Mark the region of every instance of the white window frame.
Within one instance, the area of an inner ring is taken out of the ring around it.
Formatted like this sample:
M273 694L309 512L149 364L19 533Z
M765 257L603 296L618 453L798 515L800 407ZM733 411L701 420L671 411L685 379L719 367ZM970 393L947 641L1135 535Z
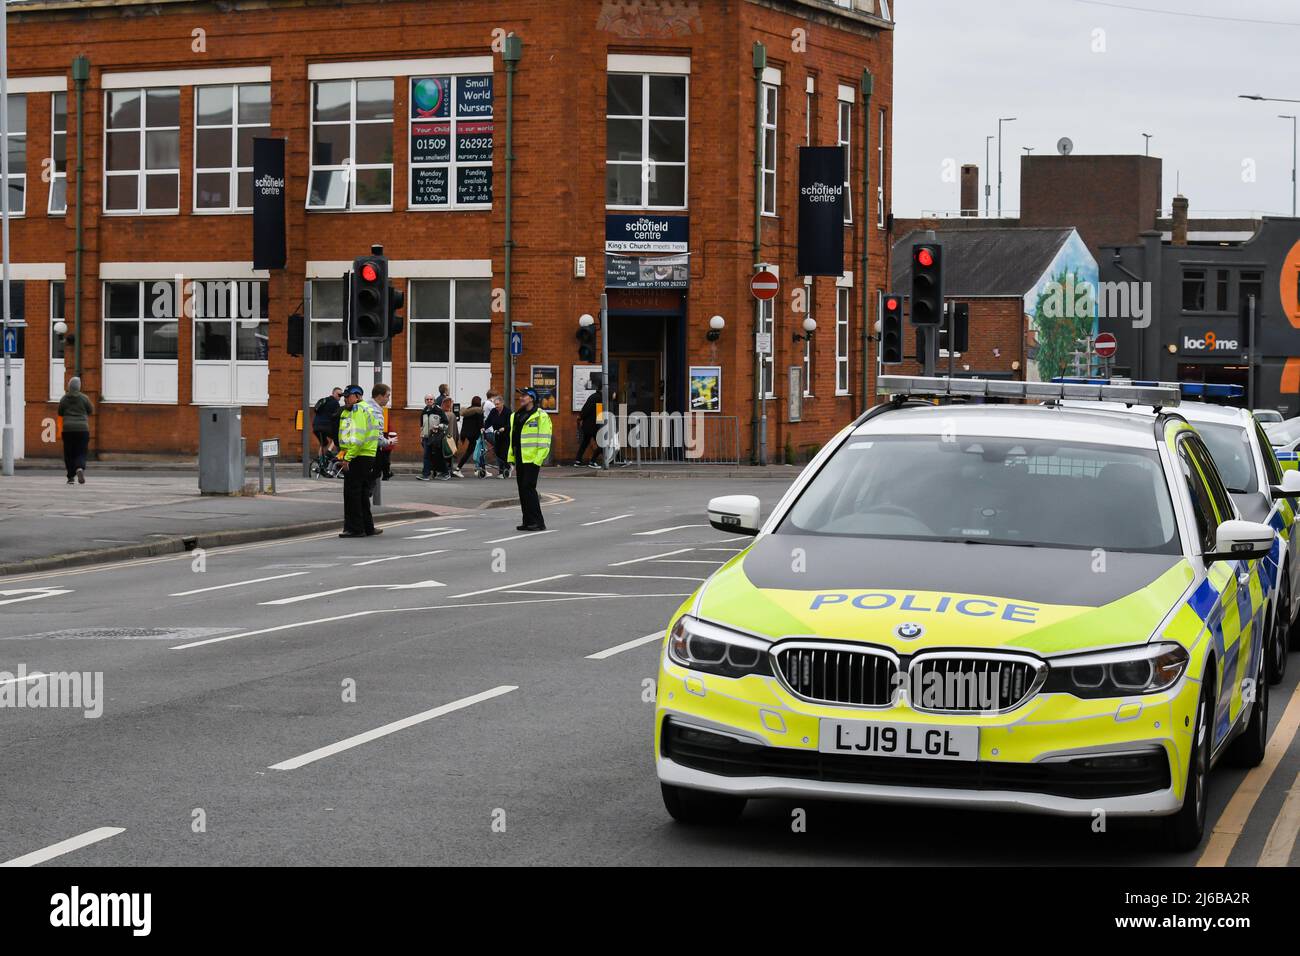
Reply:
M68 99L66 91L53 91L51 95L51 148L50 152L51 166L51 177L47 202L47 216L65 216L67 207L67 116ZM64 144L64 172L58 172L57 165L55 144L61 136ZM56 102L60 96L64 100L64 127L60 130L57 125ZM56 185L63 182L63 204L61 208L55 208Z
M27 94L22 92L9 92L10 104L21 99L23 103L23 126L21 131L11 130L7 138L11 144L15 141L21 141L23 154L23 172L19 173L10 171L9 181L14 183L21 182L22 188L22 208L14 208L11 203L9 212L12 217L19 218L25 216L27 201L28 177L26 171L28 161L27 150L28 139ZM13 123L14 112L11 106L8 112L10 124Z
M248 320L236 314L242 304L235 296L243 294L239 287L246 283L269 289L269 281L261 279L194 279L186 282L186 291L192 294L192 306L187 303L186 316L190 320L191 342L191 359L193 368L191 394L195 393L200 368L212 369L226 368L229 391L222 397L205 397L201 400L195 398L191 404L227 403L243 405L266 406L269 401L269 317L264 315L252 320L265 329L267 336L267 358L247 360L238 358L238 330L235 326ZM198 359L198 326L200 322L207 323L223 322L229 325L230 358L226 359ZM207 316L205 306L208 285L228 284L226 315ZM254 391L239 391L240 369L255 373L266 372L261 378L262 386ZM260 287L256 299L256 311L261 311Z
M771 347L770 351L761 356L760 365L762 392L765 398L775 399L775 384L774 379L775 357L777 342L775 332L775 306L776 298L759 301L760 327L760 332L769 334Z
M239 177L244 173L252 174L253 165L240 166L238 153L240 129L261 129L269 132L271 128L269 117L267 122L246 123L240 122L239 109L239 96L241 89L262 86L270 90L270 83L239 83L235 84L213 84L194 87L193 105L194 123L192 186L192 207L195 214L210 215L250 214L253 205L239 206ZM199 129L209 130L229 129L231 139L231 165L227 167L199 167ZM199 98L203 90L225 88L231 91L232 104L231 123L200 124ZM229 203L223 207L199 207L199 174L212 175L228 173Z
M762 184L762 215L776 218L777 214L777 154L779 150L778 129L779 86L765 81L762 85L763 103L763 112L759 143ZM771 148L767 148L770 134Z
M849 353L851 349L850 328L850 320L852 293L852 287L837 283L836 292L835 325L835 347L836 367L835 396L846 396L851 394L849 387Z
M153 86L118 88L104 91L103 151L103 214L107 216L179 215L180 183L181 176L179 143L181 126L149 126L148 95L150 91L174 90L177 95L179 112L181 86ZM110 132L133 132L139 133L139 151L137 167L133 170L110 171L108 167L108 142ZM178 141L178 165L174 168L147 169L146 164L148 133L153 132L172 132L176 133ZM111 115L107 102L111 94L135 92L140 96L140 125L136 127L122 127L110 128L108 125ZM176 176L176 205L165 208L150 208L146 204L148 178L150 174L155 175L171 174ZM109 179L135 176L137 181L135 208L129 209L109 209Z
M376 77L354 77L347 80L350 84L349 117L346 121L331 120L318 122L314 118L315 92L321 83L338 83L339 79L315 79L310 82L308 108L309 148L309 164L305 206L309 212L361 212L392 211L395 171L395 163L382 164L355 164L357 129L358 125L376 125L387 124L395 133L396 121L396 78L381 76ZM391 107L394 115L388 119L357 120L357 86L359 82L378 82L387 79L393 84ZM341 164L317 165L314 160L316 127L321 126L341 126L348 125L348 155ZM356 171L388 169L389 175L389 199L387 204L359 205L356 201ZM316 172L342 172L346 186L346 195L342 205L312 204L312 185Z
M491 279L461 276L457 277L413 279L409 285L411 307L408 311L407 359L408 367L408 408L423 408L423 394L431 389L416 389L419 370L447 368L446 380L454 400L467 405L468 399L462 394L465 390L457 383L461 372L491 374L491 311L486 318L471 317L461 318L457 315L457 283L462 282L485 283L491 293ZM418 362L413 357L416 336L414 326L444 324L449 325L447 360L443 362ZM457 325L481 324L489 326L489 362L457 361L456 344ZM417 319L415 304L421 288L441 282L447 282L448 307L446 319Z
M611 114L606 100L606 130L610 119L639 120L641 128L641 159L634 161L605 159L605 166L615 165L624 166L640 166L641 204L610 204L606 194L606 209L685 211L689 205L690 109L690 76L682 73L632 72L610 69L605 76L613 74L639 76L642 81L642 108L644 112L640 114ZM682 162L654 161L649 158L649 130L651 122L657 120L683 123L683 158ZM679 78L685 83L684 116L659 116L650 113L650 82L652 77ZM683 169L682 201L681 205L650 205L649 200L649 184L654 181L654 171L659 167Z
M486 168L491 176L494 160L460 162L457 157L458 129L460 123L489 123L495 131L495 100L491 115L461 118L458 114L460 80L467 77L487 76L494 81L492 72L482 73L429 74L407 77L408 123L408 185L407 204L409 209L421 211L470 210L491 210L493 203L462 203L457 200L459 173L462 168ZM451 108L447 120L420 120L420 122L446 122L449 127L449 162L415 162L409 144L413 142L412 126L418 121L412 114L414 100L413 91L416 81L430 79L448 79L451 92ZM447 204L417 204L414 199L415 169L440 168L447 169ZM488 152L494 154L494 143ZM493 133L487 136L493 140Z
M877 194L877 228L884 228L886 224L885 179L885 142L887 126L887 110L881 108L879 112L879 125L877 151L878 155Z
M844 223L849 224L853 223L851 176L852 144L852 120L853 102L840 98L837 105L837 144L844 149L845 164L844 203Z
M178 288L176 276L168 279L101 279L101 359L103 370L102 400L106 402L137 404L178 404L179 331L184 310L182 304L182 288ZM138 290L137 341L137 356L132 359L114 359L108 357L109 338L106 327L110 323L128 323L133 319L125 317L108 317L109 297L107 288L109 284L135 284ZM177 330L177 356L169 359L145 358L145 324L149 322L174 325ZM146 398L148 370L151 367L171 373L170 399L161 400ZM136 384L131 397L114 391L110 381L110 369L134 366L136 370ZM176 315L158 318L152 315L152 310L146 300L146 289L150 295L162 294L157 286L172 286L170 296Z

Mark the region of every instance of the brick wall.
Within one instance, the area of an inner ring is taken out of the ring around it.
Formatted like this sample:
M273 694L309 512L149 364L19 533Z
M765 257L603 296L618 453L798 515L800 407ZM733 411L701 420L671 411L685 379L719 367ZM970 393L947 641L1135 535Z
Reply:
M834 280L818 279L814 392L798 425L785 422L785 370L803 351L790 337L803 320L789 309L795 271L797 147L803 143L805 79L817 78L814 145L835 143L837 84L857 85L864 64L876 77L871 109L871 189L874 194L877 109L892 107L892 33L863 18L778 0L491 2L235 2L11 13L11 73L16 76L67 75L74 55L85 54L92 64L86 103L82 362L85 389L97 402L101 388L100 263L251 260L251 215L192 215L194 87L181 88L181 214L169 216L102 215L103 72L271 66L273 136L286 136L288 265L270 278L269 405L246 408L244 431L250 445L264 436L290 440L301 395L300 360L285 353L285 318L299 304L307 261L350 260L378 241L393 259L491 259L494 286L504 285L505 70L495 53L494 205L490 211L407 211L407 84L397 78L394 107L394 212L323 213L305 211L310 142L308 65L317 62L487 55L496 30L515 31L524 41L515 90L513 318L530 323L519 378L532 363L561 366L558 456L574 451L568 400L577 315L596 311L603 266L605 53L691 55L688 193L692 262L687 309L687 364L723 365L723 414L741 415L744 455L750 452L753 306L747 290L753 226L754 93L750 49L755 39L767 44L769 65L781 69L778 217L763 221L763 260L781 265L783 288L776 319L776 402L770 405L769 455L776 458L788 438L797 449L822 443L862 405L860 285L852 296L850 396L834 396ZM179 339L177 405L99 403L94 447L100 452L195 452L197 414L191 403L192 335L183 319ZM29 216L13 227L14 261L66 263L68 324L72 326L75 176L70 174L68 216L45 217L46 185L33 171L49 150L50 93L28 95ZM875 225L874 198L861 195L863 106L860 93L854 108L853 227L846 230L846 269L859 273L866 211L872 322L876 290L887 284L889 238ZM41 319L27 331L27 455L58 454L38 441L40 424L55 413L48 396L48 324ZM393 342L396 430L413 435L417 412L406 410L406 335ZM28 283L28 317L48 315L46 282ZM502 317L493 320L493 386L503 385ZM728 327L717 344L705 340L708 317L724 314ZM77 141L69 78L69 154ZM573 278L574 256L587 257L588 277ZM195 29L205 30L206 52L193 51ZM806 50L796 50L797 29L805 31ZM417 442L407 441L404 455L418 454Z

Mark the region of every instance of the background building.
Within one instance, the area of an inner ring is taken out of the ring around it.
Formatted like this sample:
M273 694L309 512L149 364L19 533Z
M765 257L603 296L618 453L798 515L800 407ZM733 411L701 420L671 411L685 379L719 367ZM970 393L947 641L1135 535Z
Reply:
M312 397L345 382L348 366L341 279L353 258L381 242L406 293L408 324L384 357L398 432L412 435L424 394L447 382L458 402L507 386L504 310L525 326L513 384L553 382L559 457L577 445L569 417L589 376L578 356L578 317L597 313L600 292L610 285L610 364L623 402L638 410L685 410L692 368L718 385L715 419L731 419L743 458L751 455L757 371L769 401L768 457L816 447L866 403L864 370L875 367L868 334L888 272L892 22L873 0L513 0L506 2L199 0L20 0L10 3L11 126L18 157L11 176L14 272L27 325L17 380L27 455L57 453L41 441L67 377L78 368L98 411L92 448L101 453L194 453L198 404L241 404L247 440L292 436L302 399L300 360L287 352L288 316L305 306L304 281L311 281ZM845 274L806 283L807 300L820 328L811 341L793 339L805 316L794 312L798 146L839 144L848 149L850 206L845 225ZM252 141L259 136L286 139L287 266L259 273L252 270ZM506 209L507 34L522 40L511 103L514 164L510 219ZM757 228L760 260L781 274L782 294L759 312L748 291ZM668 246L607 257L630 223ZM804 369L801 410L786 400L788 369ZM773 333L774 355L755 362L754 325ZM714 314L727 323L716 342L706 337ZM51 329L65 319L76 342L61 341ZM753 44L766 48L766 69L754 70ZM362 351L362 382L368 385L373 352ZM81 85L71 64L82 55L89 69Z

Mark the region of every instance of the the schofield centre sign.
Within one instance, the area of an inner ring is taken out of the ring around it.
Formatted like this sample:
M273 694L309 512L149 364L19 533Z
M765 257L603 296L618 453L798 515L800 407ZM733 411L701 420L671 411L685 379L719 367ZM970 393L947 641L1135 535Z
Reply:
M605 245L605 284L607 288L686 288L689 284L689 218L684 216L642 215L607 215Z

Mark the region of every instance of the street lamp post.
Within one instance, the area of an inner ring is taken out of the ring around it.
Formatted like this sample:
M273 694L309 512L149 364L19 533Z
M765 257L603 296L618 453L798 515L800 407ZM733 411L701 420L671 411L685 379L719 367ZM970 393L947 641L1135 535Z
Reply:
M1143 133L1141 134L1144 138L1144 156L1149 156L1149 142L1153 135L1149 133Z
M985 182L984 187L985 209L985 219L989 218L991 190L990 179L991 166L990 159L990 147L991 141L995 138L992 134L986 135L986 161L984 169Z
M1292 217L1296 217L1297 213L1297 194L1296 190L1297 184L1297 116L1293 114L1279 114L1279 118L1288 119L1292 122L1293 128L1293 160L1291 176L1292 182Z
M1036 147L1022 147L1026 154L1027 155L1031 155L1035 148Z
M7 2L4 10L0 10L0 133L3 139L0 148L0 226L3 263L3 292L2 296L4 341L3 372L4 376L3 403L4 420L0 443L0 466L5 477L14 475L14 439L11 359L7 342L11 321L9 238L9 143L7 41Z
M1008 118L999 118L998 123L998 200L997 205L999 218L1002 218L1002 186L1003 182L1002 163L1003 150L1002 149L1002 127L1005 122L1016 121L1015 117Z

